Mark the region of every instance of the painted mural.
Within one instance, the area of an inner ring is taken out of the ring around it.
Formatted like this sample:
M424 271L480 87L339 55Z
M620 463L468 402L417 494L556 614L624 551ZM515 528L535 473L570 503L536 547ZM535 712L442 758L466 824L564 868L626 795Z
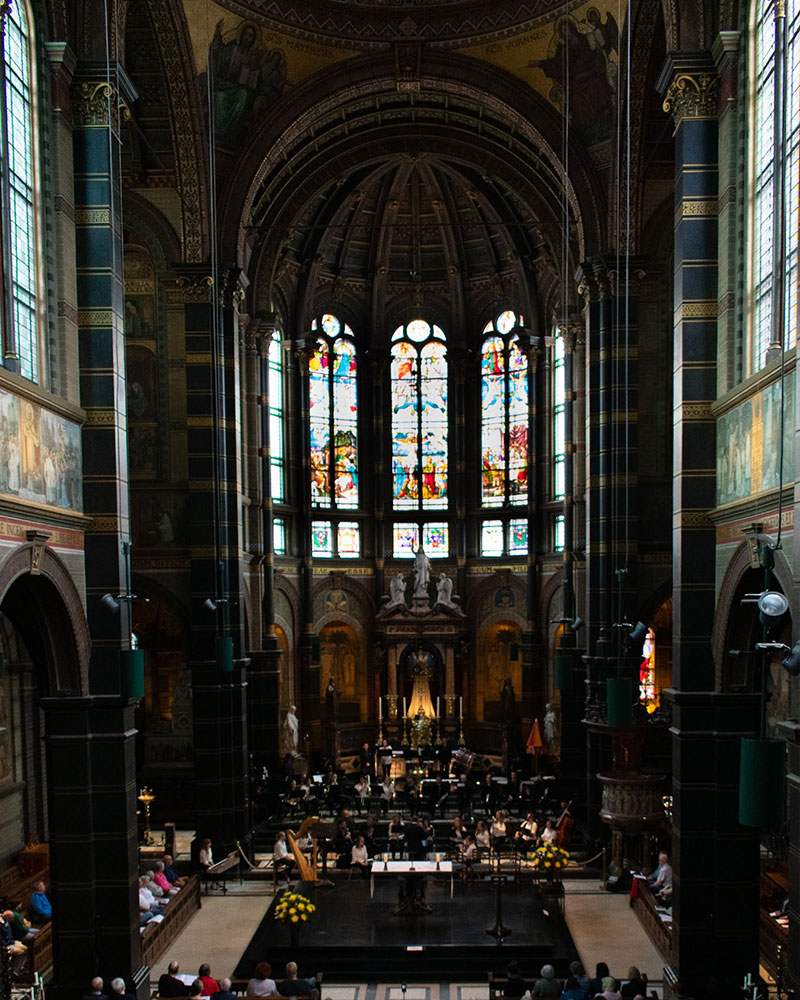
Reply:
M211 2L199 4L194 0L184 0L183 8L191 39L200 93L206 95L210 65L216 132L222 142L243 134L249 125L267 113L288 85L294 84L320 69L356 53L350 50L320 45L283 32L276 32L249 19L244 19Z
M511 620L490 625L479 638L475 682L475 690L477 718L486 721L498 721L495 717L500 712L502 703L501 692L506 678L510 678L518 699L521 692L522 679L521 660L518 650L521 635L519 626Z
M156 326L155 277L153 265L145 255L134 250L125 250L124 257L125 285L124 308L124 326L126 339L154 339Z
M544 96L561 111L568 105L571 126L589 147L611 138L615 125L615 109L619 72L620 31L623 26L617 20L619 6L604 2L596 2L578 6L549 25L508 38L464 47L460 51L499 66L519 77Z
M81 431L79 425L43 408L36 403L0 389L0 493L20 499L78 511L82 509Z
M780 384L776 382L720 416L717 425L717 501L720 506L779 486L780 423ZM787 416L784 431L784 479L788 482L792 468L792 435L794 404L794 375L789 375L784 380L784 411Z

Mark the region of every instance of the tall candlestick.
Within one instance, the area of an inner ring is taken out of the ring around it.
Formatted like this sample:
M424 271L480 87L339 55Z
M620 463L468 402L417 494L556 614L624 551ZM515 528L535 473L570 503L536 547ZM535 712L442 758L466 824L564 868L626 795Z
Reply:
M403 718L405 719L407 716L407 707L406 698L404 695L403 700Z
M437 696L436 701L436 718L438 719L440 716L440 700L439 696Z
M459 696L459 718L463 718L463 696Z
M379 722L383 721L382 720L382 696L379 695L378 702L378 710Z

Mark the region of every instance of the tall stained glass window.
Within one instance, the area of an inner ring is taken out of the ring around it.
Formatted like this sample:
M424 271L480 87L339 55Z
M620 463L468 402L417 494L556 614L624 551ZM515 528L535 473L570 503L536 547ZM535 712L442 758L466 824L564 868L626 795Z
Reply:
M358 476L357 363L353 331L335 316L327 314L312 322L312 331L317 332L316 349L309 362L311 497L313 506L346 509L357 509L359 502Z
M528 361L519 344L518 332L523 320L511 311L505 311L485 327L481 355L482 426L481 433L482 505L490 508L527 503L528 483Z
M285 502L284 432L283 354L280 330L275 329L270 344L268 358L269 380L268 384L269 392L270 454L271 471L271 488L273 501L279 503Z
M775 55L773 0L757 0L755 23L755 73L753 117L754 135L752 152L751 199L753 213L751 303L752 316L751 371L756 371L765 365L766 351L771 339L772 306L773 198L774 87ZM800 174L800 103L797 98L800 82L800 1L791 0L787 4L786 34L787 38L786 195L786 347L795 345L798 314L798 256L800 217L798 202Z
M560 332L556 328L553 349L552 381L553 395L552 417L553 423L553 499L563 499L565 491L566 430L565 417L566 390L565 377L565 344Z
M10 258L2 263L5 280L5 306L2 317L3 347L6 357L17 354L20 374L37 383L40 379L40 360L37 252L38 236L36 222L36 168L33 111L31 27L24 0L17 0L5 14L5 32L3 38L3 82L6 106L0 139L0 168L4 200L8 207L8 215L0 224L9 229L2 242L3 254L8 253Z
M418 319L396 329L392 337L391 370L393 507L397 510L445 509L448 503L448 372L445 335L439 327Z

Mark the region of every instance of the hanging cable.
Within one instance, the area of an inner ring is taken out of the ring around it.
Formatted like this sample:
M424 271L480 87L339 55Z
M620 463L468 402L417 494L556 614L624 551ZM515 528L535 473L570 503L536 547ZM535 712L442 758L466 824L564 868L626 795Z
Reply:
M780 389L778 469L778 526L775 549L781 548L784 474L785 390L785 361L786 345L785 316L785 294L784 290L785 276L785 215L786 209L785 186L782 186L781 199L775 209L780 213L781 223L778 227L778 234L772 238L783 238L782 254L784 266L775 272L774 279L781 287L781 292L776 298L780 306L780 315L776 317L776 325L779 332L780 358ZM783 31L778 30L779 9L776 3L776 36L780 36L781 54L780 73L776 65L776 78L775 85L781 101L780 114L780 150L772 169L785 172L785 147L787 116L787 53L786 8L783 8Z
M627 2L626 60L626 191L625 260L625 307L624 328L625 346L624 359L625 431L625 500L624 509L625 523L624 527L625 543L625 571L628 572L630 551L629 525L630 521L630 426L629 397L630 389L629 366L630 289L630 244L631 222L631 63L631 0Z

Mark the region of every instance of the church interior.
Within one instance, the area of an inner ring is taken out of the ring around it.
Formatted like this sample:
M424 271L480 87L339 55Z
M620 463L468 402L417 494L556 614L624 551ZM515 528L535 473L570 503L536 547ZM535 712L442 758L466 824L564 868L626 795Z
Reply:
M648 969L661 997L796 997L800 982L800 606L793 512L800 512L800 394L796 356L800 263L800 0L775 0L0 0L0 905L0 999L101 997L116 976L131 999L167 995L158 979L178 938L224 907L257 907L235 934L233 992L244 990L258 960L324 974L322 997L344 1000L331 983L438 983L408 1000L473 1000L453 985L461 968L484 992L518 960L532 983L549 962L570 998L588 996L572 964L585 956L578 884L601 885L599 909L633 923L659 955ZM403 992L358 993L360 1000L407 1000Z

